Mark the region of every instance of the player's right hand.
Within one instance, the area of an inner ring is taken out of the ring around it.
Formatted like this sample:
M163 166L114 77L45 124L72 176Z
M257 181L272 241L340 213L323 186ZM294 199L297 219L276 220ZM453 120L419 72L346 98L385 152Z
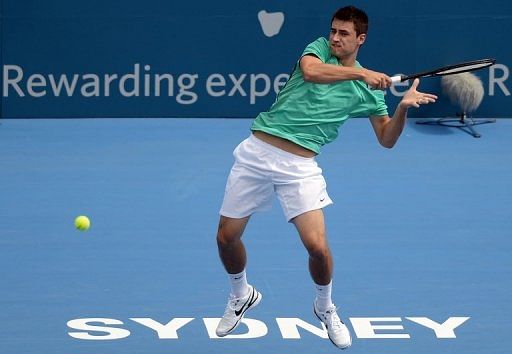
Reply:
M390 87L392 83L391 78L387 75L383 73L378 72L366 69L364 69L364 76L363 80L373 89L379 89L383 90L388 88Z

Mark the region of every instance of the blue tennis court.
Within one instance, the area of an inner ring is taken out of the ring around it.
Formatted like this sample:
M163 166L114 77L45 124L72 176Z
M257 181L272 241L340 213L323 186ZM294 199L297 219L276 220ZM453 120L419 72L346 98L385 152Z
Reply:
M219 209L234 147L249 134L250 119L11 119L0 122L0 277L0 353L324 353L338 350L329 342L311 309L314 291L307 269L307 256L293 226L286 223L277 201L271 212L253 216L244 237L248 252L248 278L264 294L261 304L246 316L246 321L232 336L214 338L214 322L222 315L230 287L217 253L215 238ZM455 128L416 125L411 119L397 146L389 151L378 146L368 119L353 119L343 127L339 140L325 147L318 159L335 204L325 209L329 238L335 262L334 300L355 339L350 353L416 354L449 353L505 354L510 343L512 278L511 242L512 178L512 121L504 119L477 127L483 138L477 139ZM88 215L93 225L86 233L75 230L73 223L75 216Z

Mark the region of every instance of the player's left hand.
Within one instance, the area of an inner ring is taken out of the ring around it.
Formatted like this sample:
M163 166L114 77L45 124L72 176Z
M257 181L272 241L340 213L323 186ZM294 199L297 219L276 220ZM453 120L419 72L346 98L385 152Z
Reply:
M406 107L413 107L417 108L421 105L433 103L439 98L435 95L416 91L420 81L419 79L415 79L409 90L406 92L401 101L400 104Z

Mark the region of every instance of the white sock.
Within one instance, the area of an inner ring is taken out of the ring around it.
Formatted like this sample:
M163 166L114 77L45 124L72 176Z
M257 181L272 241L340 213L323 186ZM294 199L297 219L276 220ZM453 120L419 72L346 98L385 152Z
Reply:
M239 298L245 296L249 291L246 275L246 271L244 269L241 273L235 274L228 274L229 276L230 281L231 285L231 293L235 298Z
M332 286L332 279L329 284L325 285L321 285L315 284L316 292L316 301L317 309L322 312L333 306L332 299L331 300Z

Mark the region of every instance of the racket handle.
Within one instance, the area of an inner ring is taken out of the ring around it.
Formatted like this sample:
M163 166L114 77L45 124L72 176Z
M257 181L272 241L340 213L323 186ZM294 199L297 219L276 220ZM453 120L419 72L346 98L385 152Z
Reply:
M393 84L398 83L403 81L401 80L405 77L402 75L395 75L397 76L393 76L392 75L391 80Z

